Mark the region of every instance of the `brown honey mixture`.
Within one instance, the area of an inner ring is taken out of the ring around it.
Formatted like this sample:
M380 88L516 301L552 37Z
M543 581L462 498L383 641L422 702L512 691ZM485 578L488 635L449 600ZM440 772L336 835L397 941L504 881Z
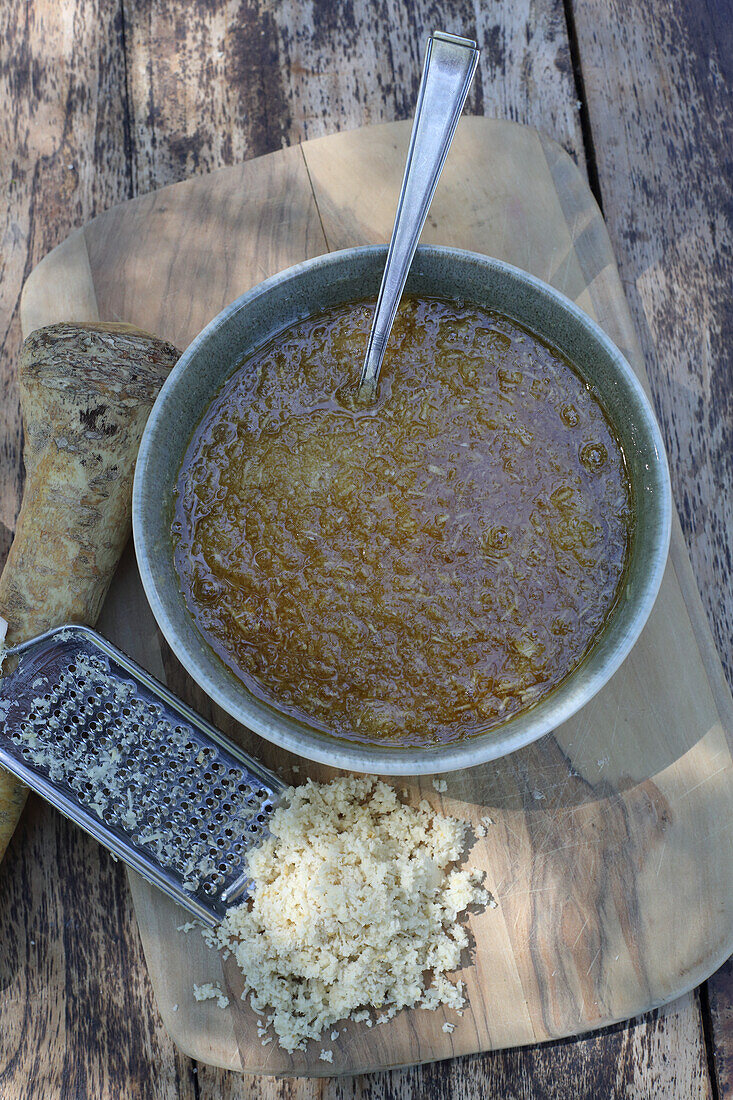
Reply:
M632 518L630 487L621 448L596 398L566 361L537 337L501 315L462 303L408 297L400 307L384 364L377 405L361 409L348 399L363 356L374 304L361 302L334 308L294 325L248 359L215 398L194 434L180 473L173 526L176 564L185 598L205 639L257 696L319 728L352 740L426 746L467 737L533 705L563 680L585 655L616 600L628 556Z

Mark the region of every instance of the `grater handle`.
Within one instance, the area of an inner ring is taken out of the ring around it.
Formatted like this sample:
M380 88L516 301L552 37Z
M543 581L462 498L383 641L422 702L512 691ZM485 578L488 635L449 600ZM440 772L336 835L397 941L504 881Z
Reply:
M19 380L25 435L26 485L13 543L0 580L0 615L8 622L7 641L12 645L68 620L94 625L130 529L132 480L138 447L148 414L163 381L180 354L171 344L127 324L61 323L34 330L25 341L20 353ZM26 801L26 787L0 768L0 860Z

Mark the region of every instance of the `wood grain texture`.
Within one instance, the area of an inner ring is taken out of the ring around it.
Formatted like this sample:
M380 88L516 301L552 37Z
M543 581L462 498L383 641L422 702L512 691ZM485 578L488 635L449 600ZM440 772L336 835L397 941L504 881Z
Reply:
M36 0L32 3L8 3L0 6L0 100L5 106L0 119L0 196L3 230L0 254L0 352L6 367L0 379L3 432L0 448L0 522L12 530L20 501L22 479L20 410L13 366L21 343L18 303L23 282L34 265L75 227L115 202L131 196L127 148L124 57L118 9L106 0L71 0L59 5L47 0Z
M84 231L100 312L111 319L148 316L150 329L182 349L230 299L287 265L292 254L304 257L320 254L326 247L300 148L294 147L279 152L276 172L267 158L248 162L246 180L237 171L225 170L147 195L112 209L96 220L94 232ZM165 286L153 285L161 269L155 260L151 269L151 236L129 239L128 220L130 210L155 240L169 268ZM193 197L192 221L186 228L180 225L180 192ZM110 248L118 258L118 265L109 265L104 260ZM173 308L183 294L187 296L187 309ZM32 279L25 294L34 293Z
M126 1095L194 1098L191 1064L175 1048L156 1014L124 871L94 843L33 797L0 868L0 896L3 900L0 942L0 1002L2 1014L0 1096L20 1100L88 1097L111 1098ZM2 248L0 252L0 420L0 561L5 562L20 502L23 475L21 425L15 366L21 341L19 299L24 279L33 266L74 227L130 193L121 25L117 8L105 1L56 4L37 0L31 4L4 4L0 9L0 86L5 107L0 122L0 195L2 202ZM75 288L64 284L53 305L63 304L63 319L94 320L97 315L87 289L80 299Z
M707 982L707 990L710 1018L711 1061L713 1065L720 1100L730 1100L733 1095L733 959L729 959Z
M733 570L733 389L730 383L733 312L730 283L733 278L733 180L730 169L730 136L733 114L730 91L733 8L730 3L657 5L656 18L650 20L648 4L639 1L575 0L579 45L604 211L642 347L669 454L673 487L694 569L729 679L733 681L733 589L729 581Z
M638 1100L713 1100L705 1058L699 1014L690 1012L686 997L646 1017L566 1043L490 1053L370 1075L317 1080L302 1078L248 1078L200 1064L197 1075L201 1096L218 1100L429 1100L508 1100L610 1100L614 1097Z
M708 4L654 5L654 18L649 18L649 4L573 0L579 52L602 203L645 359L670 459L672 481L692 565L729 682L733 682L733 420L731 338L733 334L733 176L731 166L733 7L729 0ZM722 1095L733 1095L733 984L730 963L710 985L709 996Z
M429 1L316 0L213 0L192 4L187 0L123 0L130 86L132 157L136 194L274 150L288 144L367 124L407 118L414 108L425 41L434 29L476 36L484 50L466 111L529 123L546 131L583 163L583 149L562 0L528 0L492 5L453 0L438 6Z
M729 949L733 847L725 828L731 800L730 697L708 683L697 640L708 630L695 605L689 620L680 586L686 562L680 531L675 530L672 559L654 612L630 659L586 709L551 736L493 766L449 775L445 808L476 821L487 809L496 823L471 859L486 868L500 907L471 919L476 945L472 966L463 972L471 1006L450 1037L441 1031L442 1015L406 1013L382 1029L346 1028L333 1048L336 1073L424 1060L567 1035L631 1015L693 987ZM392 124L323 138L135 200L96 219L84 230L97 301L103 316L122 316L184 344L219 307L275 268L298 260L327 241L330 248L387 237L409 135L409 124ZM560 148L530 129L469 117L461 123L425 232L429 240L492 251L555 283L599 318L645 376L603 221L575 165ZM259 1047L250 1010L224 1012L186 997L191 982L221 978L220 961L195 938L177 936L178 910L136 878L133 887L146 955L164 1019L182 1048L207 1061L264 1073L319 1074L326 1068L316 1057ZM138 636L146 611L134 578L120 597L110 635L144 663L155 657L152 627ZM273 766L289 764L283 754L215 713L222 727ZM679 902L682 885L697 907L694 923ZM428 780L406 784L438 803ZM712 651L705 653L714 680L721 672ZM43 264L27 285L44 277Z
M99 315L83 229L79 228L73 232L41 261L46 265L46 278L24 288L22 294L21 325L27 336L40 327L74 318L78 322L99 322ZM58 277L53 277L49 267L57 264Z
M0 944L0 1002L2 1006L2 1057L0 1063L0 1096L9 1100L29 1100L85 1097L113 1100L123 1095L178 1100L195 1100L190 1062L176 1050L155 1012L150 1010L152 996L124 871L103 849L37 799L31 799L0 868L0 894L3 900L3 935Z

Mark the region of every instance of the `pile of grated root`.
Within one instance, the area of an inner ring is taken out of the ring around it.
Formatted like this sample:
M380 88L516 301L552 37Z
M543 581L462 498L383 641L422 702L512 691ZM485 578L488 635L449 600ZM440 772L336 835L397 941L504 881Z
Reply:
M250 901L228 911L220 926L204 933L209 943L232 953L244 976L246 997L271 1026L284 1050L302 1049L338 1021L349 1017L372 1024L372 1008L379 1011L378 1022L385 1022L406 1006L462 1008L464 1001L462 982L450 983L445 974L458 968L469 937L456 918L471 904L485 905L491 897L480 884L481 872L450 868L463 854L467 824L438 814L424 800L415 808L401 803L394 789L373 777L347 776L322 785L311 781L285 792L283 804L273 813L269 826L271 836L247 856L254 886Z

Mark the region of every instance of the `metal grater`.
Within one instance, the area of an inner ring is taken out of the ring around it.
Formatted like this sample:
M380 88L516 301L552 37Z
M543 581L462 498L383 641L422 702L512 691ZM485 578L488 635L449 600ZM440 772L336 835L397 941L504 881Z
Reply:
M238 748L103 637L85 626L71 625L55 629L5 651L0 687L0 763L137 871L205 923L215 925L233 902L247 894L250 884L244 868L244 854L267 834L267 820L285 784Z

